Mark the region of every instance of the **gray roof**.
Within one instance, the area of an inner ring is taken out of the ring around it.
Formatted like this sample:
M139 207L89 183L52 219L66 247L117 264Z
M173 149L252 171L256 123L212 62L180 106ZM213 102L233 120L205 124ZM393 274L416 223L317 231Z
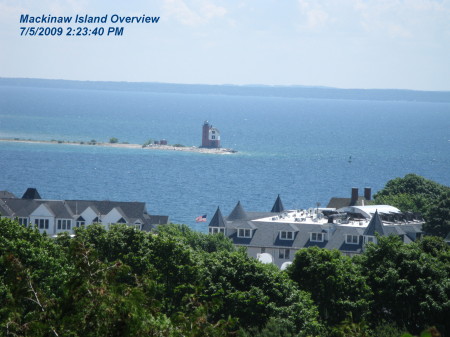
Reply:
M239 201L230 215L225 221L225 225L227 229L226 233L235 245L240 245L249 247L278 249L289 248L295 250L314 246L329 249L336 249L344 253L352 255L361 253L364 248L364 235L374 236L377 231L381 236L392 235L401 236L404 242L410 242L415 240L420 236L422 223L416 222L405 222L384 225L377 210L367 226L351 224L347 225L343 223L339 223L285 222L279 220L273 221L261 221L258 219L267 218L272 218L275 213L259 212L245 212ZM252 229L252 236L249 238L238 237L238 231L235 229L248 228ZM323 242L311 241L312 237L311 233L319 233L323 235ZM293 232L292 239L287 239L288 235L281 237L281 231L288 231Z
M375 236L375 232L382 236L386 234L385 232L383 223L378 213L377 209L375 213L373 216L364 232L364 235L371 236Z
M133 223L138 220L149 229L157 224L168 224L168 216L152 215L148 215L144 202L129 202L107 201L79 200L54 200L32 199L4 198L0 200L0 215L12 217L29 217L40 205L45 205L56 218L63 219L78 219L79 215L89 207L97 214L106 215L113 209L117 209L120 215L125 219L127 223Z
M284 207L281 200L279 193L278 196L272 208L271 212L276 213L280 213L284 211Z
M17 217L28 217L40 204L38 200L22 199L16 199L13 198L9 199L1 199L11 212L10 216Z
M4 190L6 191L0 191L0 199L5 198L16 198L16 196L12 193L8 191Z
M239 200L238 202L233 210L227 218L228 221L242 220L246 220L248 218L246 213L243 208Z
M120 214L129 217L139 217L143 215L141 214L147 213L146 208L144 202L123 202L104 200L106 201L82 200L66 200L66 203L74 214L80 214L90 206L93 210L98 210L98 213L104 215L109 213L113 208L120 209Z
M14 213L13 212L9 207L4 201L0 199L0 216L10 216Z
M246 229L255 229L258 227L251 221L236 221L232 223L235 228Z
M218 207L214 215L209 224L210 227L226 227L225 222L219 207Z

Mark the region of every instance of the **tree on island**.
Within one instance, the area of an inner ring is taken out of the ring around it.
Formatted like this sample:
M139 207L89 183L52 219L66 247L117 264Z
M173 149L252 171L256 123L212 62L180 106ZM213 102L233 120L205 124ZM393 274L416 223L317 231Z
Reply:
M109 142L112 144L118 143L119 140L117 139L119 138L113 137L111 138L110 138Z

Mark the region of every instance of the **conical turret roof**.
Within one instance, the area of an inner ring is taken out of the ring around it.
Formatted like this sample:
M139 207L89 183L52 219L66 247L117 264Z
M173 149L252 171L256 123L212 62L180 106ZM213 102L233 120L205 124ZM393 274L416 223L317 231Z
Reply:
M225 222L219 207L218 207L214 215L209 224L210 227L225 227Z
M247 215L245 211L241 205L239 200L237 204L235 207L228 217L227 220L233 221L238 220L245 220L247 219Z
M272 208L271 212L274 213L280 213L284 211L284 207L279 194Z
M22 199L41 199L41 197L38 192L36 188L28 188L22 197Z
M385 234L384 227L384 226L380 217L377 210L373 216L364 232L364 235L369 236L375 236L375 232L382 236Z

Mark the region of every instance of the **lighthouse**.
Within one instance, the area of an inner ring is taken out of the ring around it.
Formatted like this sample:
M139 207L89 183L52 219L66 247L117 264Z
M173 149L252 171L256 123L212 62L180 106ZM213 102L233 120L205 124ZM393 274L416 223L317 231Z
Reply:
M208 121L205 121L203 125L202 132L202 147L205 148L220 148L220 133L218 129L213 127L214 126L210 125Z

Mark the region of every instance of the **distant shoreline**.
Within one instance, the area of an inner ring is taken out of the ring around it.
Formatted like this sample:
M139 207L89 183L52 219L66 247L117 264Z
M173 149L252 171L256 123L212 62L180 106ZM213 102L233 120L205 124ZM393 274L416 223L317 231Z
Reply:
M0 142L34 143L39 144L56 144L67 145L90 146L98 146L105 147L122 148L133 149L154 150L173 151L190 152L212 154L233 154L237 152L236 150L225 148L203 148L192 146L193 147L184 146L162 145L158 145L154 144L145 146L140 144L118 143L92 142L84 142L53 140L48 141L44 140L21 139L17 138L12 139L6 138L0 138Z

